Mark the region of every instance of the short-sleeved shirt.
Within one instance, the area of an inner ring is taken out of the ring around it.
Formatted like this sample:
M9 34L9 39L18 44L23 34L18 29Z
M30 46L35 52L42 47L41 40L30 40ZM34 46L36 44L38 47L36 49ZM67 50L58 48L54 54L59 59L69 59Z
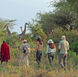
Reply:
M60 53L61 54L67 54L67 50L69 49L69 45L68 41L64 40L60 41L59 45L61 46Z

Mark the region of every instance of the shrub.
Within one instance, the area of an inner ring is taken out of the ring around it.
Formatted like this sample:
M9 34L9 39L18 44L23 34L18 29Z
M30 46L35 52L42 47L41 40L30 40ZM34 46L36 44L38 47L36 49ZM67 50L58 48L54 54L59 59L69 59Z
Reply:
M78 54L78 40L77 42L73 42L71 45L71 50L72 50Z
M69 64L71 61L74 68L75 67L78 65L78 55L73 51L69 51L68 56L68 60Z

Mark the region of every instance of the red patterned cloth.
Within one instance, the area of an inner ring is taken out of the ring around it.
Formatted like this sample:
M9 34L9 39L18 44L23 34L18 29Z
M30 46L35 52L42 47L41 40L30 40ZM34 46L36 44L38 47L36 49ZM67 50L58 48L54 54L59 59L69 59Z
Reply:
M3 43L1 46L1 59L0 60L3 61L9 62L7 61L11 58L10 57L9 47L7 43Z

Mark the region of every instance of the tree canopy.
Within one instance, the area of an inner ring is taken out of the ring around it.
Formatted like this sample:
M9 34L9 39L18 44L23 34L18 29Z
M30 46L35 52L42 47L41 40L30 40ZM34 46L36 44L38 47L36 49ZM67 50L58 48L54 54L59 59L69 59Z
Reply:
M77 11L78 4L77 6L78 0L73 1L75 0L59 0L59 1L54 3L55 10L52 12L51 11L47 13L42 14L44 13L39 13L37 14L38 16L37 20L36 18L37 22L37 23L41 24L43 31L48 34L49 33L55 28L58 27L64 28L62 29L66 30L70 30L77 29L78 31L78 9Z

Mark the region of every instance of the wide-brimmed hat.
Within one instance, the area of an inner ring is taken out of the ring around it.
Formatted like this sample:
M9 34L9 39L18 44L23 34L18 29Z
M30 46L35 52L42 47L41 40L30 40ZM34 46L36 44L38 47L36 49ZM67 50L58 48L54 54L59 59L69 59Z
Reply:
M49 39L48 41L49 45L50 43L54 43L52 39Z
M28 41L26 40L22 41L25 43Z

